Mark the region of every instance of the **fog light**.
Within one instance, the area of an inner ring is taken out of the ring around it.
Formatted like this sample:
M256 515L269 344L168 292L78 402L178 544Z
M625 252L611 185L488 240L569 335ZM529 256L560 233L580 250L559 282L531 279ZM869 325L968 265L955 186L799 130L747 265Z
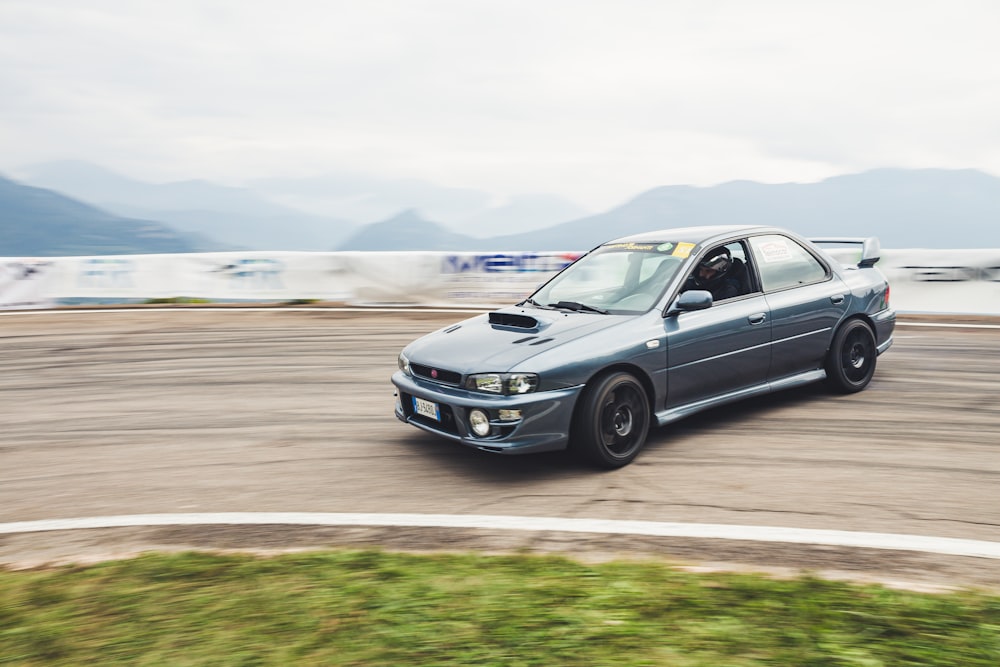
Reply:
M521 419L522 414L522 410L506 409L499 409L499 419L502 421L517 421Z
M472 409L469 414L469 421L474 434L481 437L488 435L490 431L490 426L487 414L482 409Z

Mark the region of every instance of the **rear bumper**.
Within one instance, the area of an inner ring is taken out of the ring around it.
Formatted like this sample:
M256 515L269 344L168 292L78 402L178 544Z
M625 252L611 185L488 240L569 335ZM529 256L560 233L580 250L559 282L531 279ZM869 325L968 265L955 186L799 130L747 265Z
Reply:
M496 453L519 454L565 449L569 441L569 433L574 406L583 386L512 396L493 396L419 380L398 371L391 378L396 390L395 416L402 421L423 430L477 449ZM469 425L468 414L474 408L484 410L489 417L491 428L487 436L479 437L472 433ZM417 414L412 403L415 396L438 405L440 418L436 419ZM520 411L520 418L501 420L499 410Z
M876 345L879 356L893 345L893 336L896 320L896 312L890 308L873 315L872 319L875 329Z

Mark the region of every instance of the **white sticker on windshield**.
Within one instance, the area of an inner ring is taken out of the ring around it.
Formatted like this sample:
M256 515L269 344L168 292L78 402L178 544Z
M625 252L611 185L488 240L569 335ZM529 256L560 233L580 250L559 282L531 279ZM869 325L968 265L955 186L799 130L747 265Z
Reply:
M760 242L757 246L765 263L771 263L791 260L792 257L789 246L785 240L771 240Z

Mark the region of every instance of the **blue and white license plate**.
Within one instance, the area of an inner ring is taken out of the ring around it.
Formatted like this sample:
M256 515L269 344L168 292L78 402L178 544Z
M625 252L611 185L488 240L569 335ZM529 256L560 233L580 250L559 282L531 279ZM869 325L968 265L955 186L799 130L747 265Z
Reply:
M414 411L418 414L435 420L440 422L440 410L438 405L433 402L413 396L412 398Z

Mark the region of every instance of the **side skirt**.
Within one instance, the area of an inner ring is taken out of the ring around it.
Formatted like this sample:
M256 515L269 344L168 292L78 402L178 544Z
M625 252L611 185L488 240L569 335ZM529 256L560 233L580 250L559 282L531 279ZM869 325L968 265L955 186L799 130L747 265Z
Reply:
M816 382L826 378L826 372L822 369L817 369L774 381L764 383L707 399L670 408L655 414L658 425L662 426L701 411L718 406L746 399L752 397Z

